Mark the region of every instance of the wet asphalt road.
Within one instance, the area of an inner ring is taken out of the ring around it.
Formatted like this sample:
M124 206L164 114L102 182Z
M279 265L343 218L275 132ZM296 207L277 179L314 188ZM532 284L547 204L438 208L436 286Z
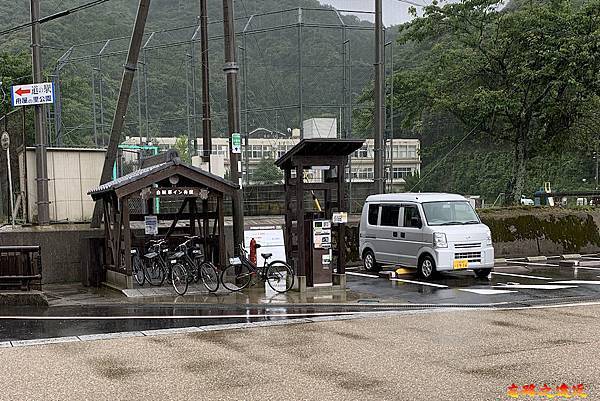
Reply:
M383 278L358 268L348 269L347 284L353 302L342 304L318 304L316 298L312 299L313 304L303 303L301 299L284 295L278 296L277 301L295 303L291 305L279 304L262 304L226 305L220 297L215 299L213 304L197 304L194 297L185 297L174 299L173 303L145 304L139 300L134 303L122 303L55 306L45 309L3 307L0 312L0 342L7 341L170 328L253 322L310 317L319 314L335 315L342 313L396 309L420 309L435 306L478 306L493 307L538 305L575 302L600 299L600 258L585 258L588 266L579 268L558 266L558 260L551 260L545 263L513 262L506 266L498 266L488 279L478 279L469 271L444 273L432 280L425 282L410 274L398 276L399 281Z

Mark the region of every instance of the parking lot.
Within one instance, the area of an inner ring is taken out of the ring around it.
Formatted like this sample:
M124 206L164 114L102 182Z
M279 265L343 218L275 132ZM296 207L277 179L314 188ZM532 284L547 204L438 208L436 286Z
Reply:
M488 305L512 303L540 304L554 302L566 302L600 298L600 255L582 255L580 259L564 260L559 257L540 257L525 259L512 259L497 264L494 270L487 279L477 279L472 271L440 272L436 278L426 281L419 279L414 271L408 270L399 274L392 275L393 268L384 269L379 274L365 271L362 267L348 267L347 272L348 289L367 297L358 302L433 304L438 305Z

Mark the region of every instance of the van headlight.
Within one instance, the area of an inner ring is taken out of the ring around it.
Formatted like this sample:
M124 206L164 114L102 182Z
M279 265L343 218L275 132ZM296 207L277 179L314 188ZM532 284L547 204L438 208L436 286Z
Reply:
M446 235L442 233L437 232L433 234L433 243L434 247L439 248L446 248L448 247Z
M492 243L491 233L488 233L486 237L484 242L485 246L490 246L494 245Z

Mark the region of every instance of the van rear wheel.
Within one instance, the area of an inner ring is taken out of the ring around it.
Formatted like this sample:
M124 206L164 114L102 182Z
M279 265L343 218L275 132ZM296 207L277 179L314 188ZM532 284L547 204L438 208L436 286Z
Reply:
M365 270L372 272L377 272L380 270L380 266L376 262L375 257L372 251L367 249L364 253L363 258L363 263Z
M433 259L430 255L424 255L420 260L418 264L417 272L418 276L424 279L430 279L435 275L436 271L435 261Z

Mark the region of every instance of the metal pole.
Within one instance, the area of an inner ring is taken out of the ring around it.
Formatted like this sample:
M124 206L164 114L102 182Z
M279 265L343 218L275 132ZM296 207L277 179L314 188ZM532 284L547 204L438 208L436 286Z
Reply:
M304 137L303 124L304 119L303 98L303 81L302 58L302 8L298 8L298 28L297 26L298 33L297 37L298 41L298 90L299 112L299 120L300 138L303 139Z
M29 196L28 181L27 158L27 144L26 137L27 139L26 130L26 108L22 105L22 134L23 156L23 169L25 188L20 190L25 192L25 197L23 203L25 222L26 223L30 222L29 209Z
M375 100L374 120L375 124L374 137L374 173L376 192L381 193L385 192L383 177L384 173L384 161L383 156L384 140L383 136L384 130L384 109L385 105L384 98L383 78L384 74L383 67L383 34L382 11L382 0L375 0L375 86L374 90Z
M6 150L7 164L8 175L9 189L9 212L11 216L13 229L15 225L14 213L14 209L15 205L14 204L13 192L12 177L11 169L10 152L10 146L8 146Z
M247 81L248 77L247 70L247 36L244 30L243 37L243 72L244 94L244 135L245 143L244 150L245 172L246 170L245 181L246 185L249 185L249 176L250 178L249 169L249 141L248 118L248 98Z
M394 157L393 153L394 149L394 138L395 134L394 129L394 44L395 38L391 43L390 47L391 63L391 78L390 89L391 93L390 110L390 132L391 130L390 145L391 150L390 153L390 163L391 167L390 176L390 192L394 192L393 183L394 185Z
M225 56L225 62L224 71L227 78L228 118L230 149L230 177L233 182L239 185L239 187L232 196L233 222L233 233L235 249L234 254L238 254L238 245L242 244L244 239L244 222L243 195L241 187L239 155L232 152L233 148L231 141L232 133L240 133L240 120L237 77L239 68L236 61L235 30L233 12L233 0L223 0L223 14L224 34L225 44L224 48Z
M193 128L191 132L188 131L188 153L191 158L194 149L194 144L196 143L197 133L197 106L196 102L197 94L196 82L195 59L195 50L194 48L193 37L190 43L190 60L191 82L192 111Z
M139 78L139 74L136 78L137 95L138 117L138 128L139 142L140 146L144 146L143 140L143 136L142 132L143 128L142 118L141 99L140 76ZM140 162L138 167L141 168L141 161L143 158L143 150L140 148L139 159ZM139 67L139 62L138 65Z
M97 129L96 105L95 80L95 70L92 66L92 102L93 112L92 110L93 118L93 126L94 142L96 146L98 146Z
M148 92L148 87L147 64L147 60L146 58L147 54L146 49L150 42L153 38L156 32L152 32L145 43L143 47L142 53L143 61L143 69L144 91L144 104L145 108L146 130L146 142L148 143L150 142L149 121Z
M34 118L36 137L36 170L37 192L38 225L49 225L49 202L48 187L47 164L47 138L44 126L43 109L41 105L34 105L35 120ZM42 83L41 41L41 37L39 19L40 13L40 0L31 0L31 19L32 55L33 83Z
M119 96L116 107L112 126L111 133L101 177L100 184L104 184L110 180L112 171L117 154L118 146L121 139L122 130L126 114L133 81L137 65L140 49L149 8L150 4L150 0L140 0L126 62L124 68ZM96 202L92 225L96 227L99 226L101 206L101 202Z
M200 0L200 6L201 48L202 78L202 104L203 140L203 151L202 155L204 161L209 163L209 170L211 169L210 162L210 155L212 151L212 124L211 115L210 92L208 46L208 23L207 0ZM197 145L195 141L195 149L197 149Z

